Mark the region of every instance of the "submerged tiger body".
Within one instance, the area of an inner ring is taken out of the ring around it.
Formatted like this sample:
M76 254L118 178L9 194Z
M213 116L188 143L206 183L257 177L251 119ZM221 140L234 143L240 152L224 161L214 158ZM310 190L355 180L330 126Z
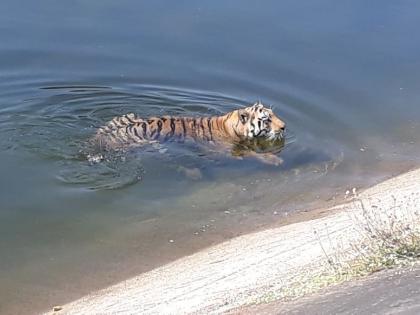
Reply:
M285 123L270 110L259 102L251 106L233 111L221 116L203 117L180 117L168 116L143 118L133 114L128 114L114 118L98 130L94 138L95 142L103 149L110 150L136 145L143 145L156 142L179 141L179 142L192 141L211 144L213 146L233 149L234 146L247 141L259 139L270 141L282 140L284 136Z

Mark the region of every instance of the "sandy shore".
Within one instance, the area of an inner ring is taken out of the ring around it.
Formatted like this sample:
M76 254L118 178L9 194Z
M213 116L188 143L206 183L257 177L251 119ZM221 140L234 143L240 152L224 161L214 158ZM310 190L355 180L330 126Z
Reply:
M328 256L347 251L354 244L360 241L364 237L360 224L365 211L381 211L385 217L389 208L395 216L404 219L404 210L408 200L413 204L420 204L420 169L409 172L370 188L358 195L357 199L336 207L329 209L330 215L321 218L271 229L242 236L209 248L110 287L63 306L62 310L50 313L59 314L175 314L223 313L254 301L266 293L291 283L295 277L303 272L309 272L324 264Z

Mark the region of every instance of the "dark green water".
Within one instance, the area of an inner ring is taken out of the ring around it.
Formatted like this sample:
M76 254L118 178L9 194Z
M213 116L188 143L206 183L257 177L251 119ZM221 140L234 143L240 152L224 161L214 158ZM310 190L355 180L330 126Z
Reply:
M155 1L148 3L136 1L6 1L0 4L0 314L35 313L146 270L203 247L258 228L272 222L281 223L288 214L317 200L330 200L352 187L362 187L419 164L420 100L420 41L416 35L420 13L420 4L415 1L316 1L297 3L293 1ZM242 161L203 155L192 148L171 146L165 153L137 152L92 166L80 152L96 128L115 115L132 112L146 116L163 114L208 115L223 113L258 100L271 106L288 124L287 146L279 155L285 160L281 167L267 166L252 160ZM186 169L200 170L199 175L186 176Z

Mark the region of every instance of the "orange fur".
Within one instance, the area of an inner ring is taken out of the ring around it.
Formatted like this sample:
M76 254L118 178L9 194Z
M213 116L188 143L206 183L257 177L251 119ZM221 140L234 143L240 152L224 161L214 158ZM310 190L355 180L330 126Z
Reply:
M258 139L277 140L282 138L285 127L285 123L273 113L271 109L265 107L259 102L251 106L241 109L235 110L224 115L208 117L178 117L168 116L144 118L139 117L134 114L129 114L117 117L113 119L104 126L98 129L95 138L102 148L109 149L116 149L123 146L140 145L153 142L180 141L191 140L201 142L208 142L222 145L239 143L247 140Z

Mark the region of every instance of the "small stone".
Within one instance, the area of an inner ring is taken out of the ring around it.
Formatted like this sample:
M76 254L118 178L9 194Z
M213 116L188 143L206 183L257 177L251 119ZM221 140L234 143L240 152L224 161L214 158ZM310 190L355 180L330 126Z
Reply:
M354 187L352 190L353 195L356 195L357 189Z
M273 215L277 215L278 213L279 212L275 211L274 210Z
M175 240L171 239L170 238L169 243L174 243L174 241Z
M225 210L224 213L226 214L230 214L231 212L227 210Z
M360 151L363 152L365 151L365 148L360 148Z
M54 313L55 312L62 310L64 308L61 306L54 306L53 309Z

